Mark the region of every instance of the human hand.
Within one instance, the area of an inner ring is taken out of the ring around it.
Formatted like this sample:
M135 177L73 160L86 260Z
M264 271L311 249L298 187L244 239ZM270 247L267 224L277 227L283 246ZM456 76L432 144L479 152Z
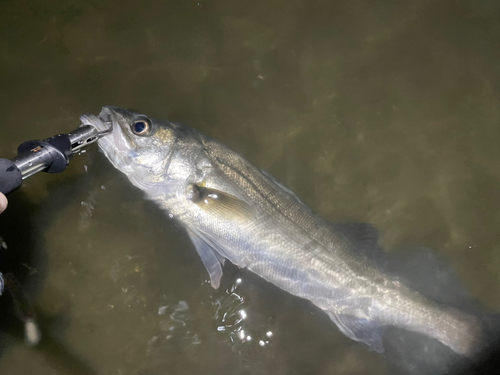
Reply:
M7 199L3 193L0 193L0 213L2 213L6 208L8 204L8 203Z

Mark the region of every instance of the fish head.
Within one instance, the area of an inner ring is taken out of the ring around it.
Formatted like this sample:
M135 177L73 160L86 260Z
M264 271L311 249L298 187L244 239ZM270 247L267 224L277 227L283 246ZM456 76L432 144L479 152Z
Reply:
M98 116L106 123L111 124L112 130L109 134L99 139L98 145L115 168L126 174L133 184L146 191L151 191L169 179L169 167L180 132L179 124L151 118L135 111L111 106L105 106Z

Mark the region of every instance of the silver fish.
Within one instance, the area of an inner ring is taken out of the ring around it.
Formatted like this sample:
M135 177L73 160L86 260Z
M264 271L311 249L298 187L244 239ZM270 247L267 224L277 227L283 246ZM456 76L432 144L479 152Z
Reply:
M107 106L99 114L103 120L112 123L113 130L111 134L100 139L98 143L111 163L128 177L130 181L185 227L210 276L212 287L219 288L225 258L241 268L245 267L271 283L292 294L309 300L324 311L345 335L354 340L366 343L374 350L383 352L382 337L384 327L394 326L433 337L460 355L471 356L477 347L481 329L477 319L454 308L445 306L408 288L396 278L386 275L373 259L366 255L368 250L377 247L377 233L369 224L333 224L318 216L291 191L223 144L183 124L151 118L133 111Z

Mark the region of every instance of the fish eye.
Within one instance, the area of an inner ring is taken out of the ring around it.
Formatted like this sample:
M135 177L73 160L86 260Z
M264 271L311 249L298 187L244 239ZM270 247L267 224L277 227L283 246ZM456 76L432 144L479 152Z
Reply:
M131 131L136 135L142 136L147 135L150 133L151 127L151 123L149 119L145 118L142 118L135 120L131 127Z

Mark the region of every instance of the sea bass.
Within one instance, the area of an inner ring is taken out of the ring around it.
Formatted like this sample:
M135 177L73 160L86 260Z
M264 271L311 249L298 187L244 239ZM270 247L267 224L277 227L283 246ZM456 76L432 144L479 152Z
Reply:
M242 268L245 267L269 282L292 294L310 301L324 311L345 335L354 340L366 343L375 351L383 351L382 339L384 327L393 326L426 335L436 339L460 355L471 356L478 344L481 329L477 319L454 308L443 305L409 288L397 278L388 275L368 253L377 246L377 231L369 224L333 224L319 217L290 190L225 145L183 124L151 118L134 111L105 106L98 117L112 125L113 131L97 142L110 162L162 209L184 226L207 270L213 287L218 289L225 259ZM96 121L95 126L104 131L103 123Z

